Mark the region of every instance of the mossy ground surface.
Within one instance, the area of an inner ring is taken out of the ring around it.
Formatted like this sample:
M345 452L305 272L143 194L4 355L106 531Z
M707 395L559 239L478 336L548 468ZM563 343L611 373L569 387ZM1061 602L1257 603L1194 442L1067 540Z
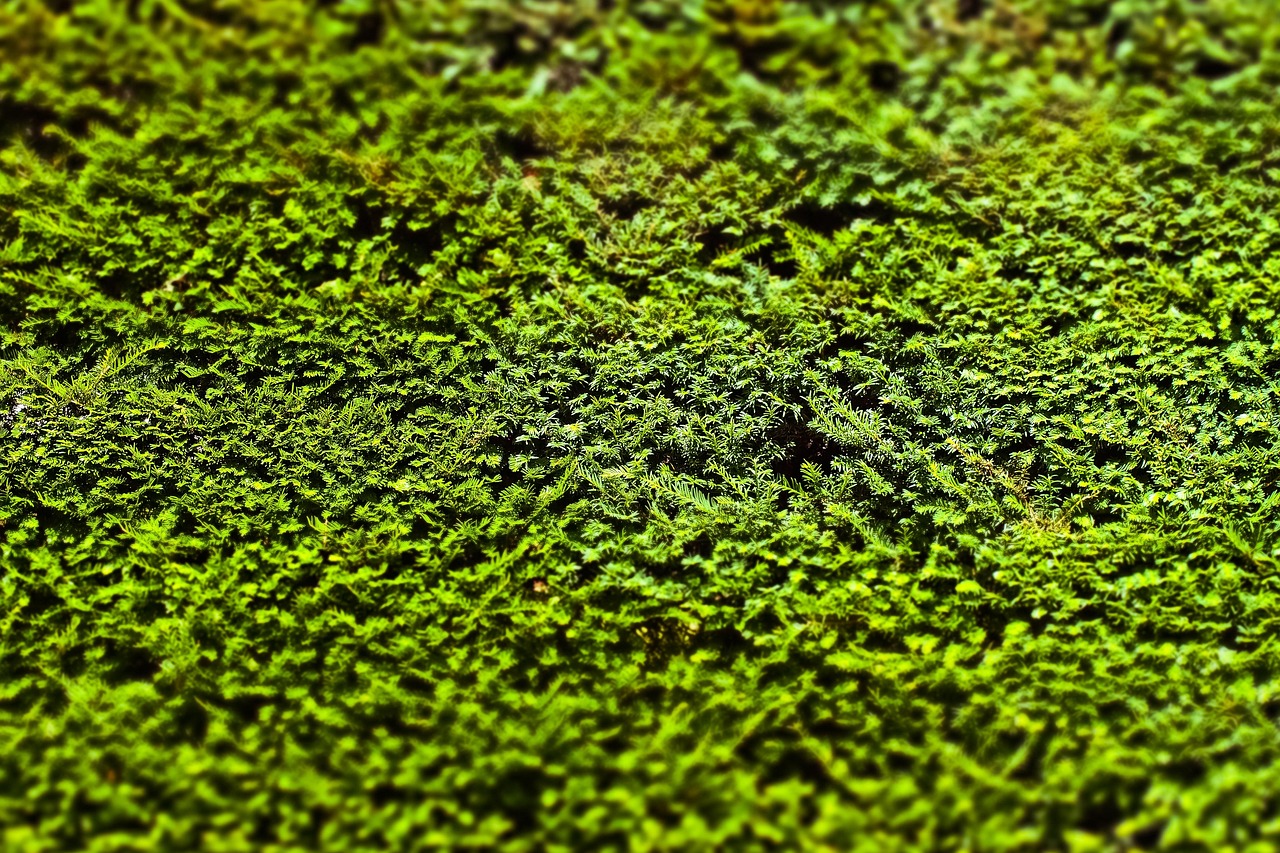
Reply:
M923 0L846 4L729 0L677 3L211 0L1 1L0 26L0 845L8 850L569 849L1273 850L1280 841L1280 382L1280 15L1264 0Z

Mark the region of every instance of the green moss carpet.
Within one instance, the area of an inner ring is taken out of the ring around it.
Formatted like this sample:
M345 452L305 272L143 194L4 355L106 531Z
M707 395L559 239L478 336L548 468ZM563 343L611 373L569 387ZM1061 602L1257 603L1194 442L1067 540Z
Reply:
M1266 0L899 0L892 2L465 0L0 0L0 848L14 851L499 850L1274 850L1280 842L1280 19Z

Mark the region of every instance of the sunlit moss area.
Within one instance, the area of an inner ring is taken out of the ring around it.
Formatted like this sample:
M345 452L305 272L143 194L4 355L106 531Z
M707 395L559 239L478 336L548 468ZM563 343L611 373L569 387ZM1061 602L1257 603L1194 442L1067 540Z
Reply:
M866 2L548 0L0 0L0 848L13 851L330 850L1273 850L1280 842L1280 23L1270 0L873 0Z

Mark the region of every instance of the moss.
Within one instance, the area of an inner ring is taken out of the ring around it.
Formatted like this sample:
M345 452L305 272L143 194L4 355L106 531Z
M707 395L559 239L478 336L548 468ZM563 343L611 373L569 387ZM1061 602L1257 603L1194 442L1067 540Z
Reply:
M0 9L0 624L0 823L9 849L717 848L948 849L1265 849L1274 844L1277 662L1272 575L1280 560L1276 164L1279 29L1267 3L792 3L588 4L200 2L56 4L17 0Z

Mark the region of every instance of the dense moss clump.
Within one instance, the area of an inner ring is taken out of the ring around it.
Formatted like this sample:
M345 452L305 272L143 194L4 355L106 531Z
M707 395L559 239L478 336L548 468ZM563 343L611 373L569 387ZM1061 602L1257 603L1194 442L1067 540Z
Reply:
M1265 850L1280 841L1280 318L1280 19L1269 0L1002 0L585 2L201 0L2 0L0 21L0 844L5 850L758 848L1045 850Z

